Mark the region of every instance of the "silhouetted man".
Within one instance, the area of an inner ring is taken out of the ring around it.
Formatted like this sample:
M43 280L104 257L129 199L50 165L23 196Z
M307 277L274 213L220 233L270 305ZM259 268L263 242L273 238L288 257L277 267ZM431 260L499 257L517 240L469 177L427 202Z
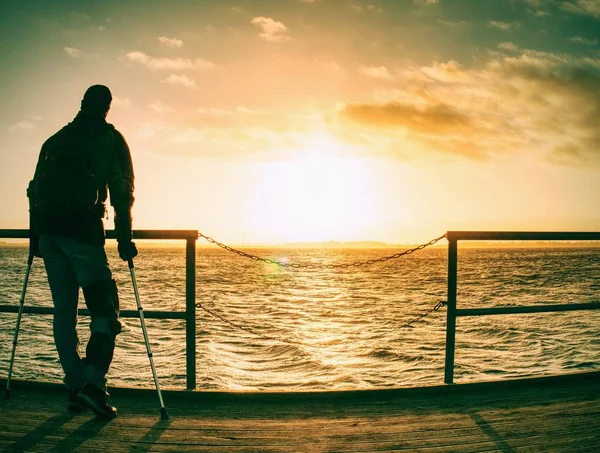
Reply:
M93 85L85 92L79 112L74 120L51 137L43 144L33 179L29 184L31 245L34 255L43 257L54 306L53 330L55 343L63 370L70 409L89 408L99 415L114 417L118 411L111 404L106 391L106 374L112 361L116 336L121 330L117 287L109 267L104 247L105 237L103 220L108 192L114 210L119 256L126 261L137 256L137 250L132 240L131 208L134 200L134 175L130 151L123 136L106 119L112 99L111 92L105 85ZM79 288L82 288L86 304L91 313L90 338L86 348L86 357L82 359L79 353L79 339L76 331Z

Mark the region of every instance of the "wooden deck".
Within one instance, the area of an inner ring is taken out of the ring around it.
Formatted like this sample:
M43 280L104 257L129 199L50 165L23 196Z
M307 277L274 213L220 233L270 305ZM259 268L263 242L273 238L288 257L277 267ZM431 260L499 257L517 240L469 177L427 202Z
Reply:
M66 394L56 385L31 385L15 382L9 400L0 400L0 451L5 452L166 452L364 452L387 451L460 452L567 452L600 452L600 372L565 376L489 383L375 391L277 394L263 393L163 392L170 419L161 421L156 391L112 389L113 401L119 409L119 417L110 421L94 416L91 412L69 413L66 409Z

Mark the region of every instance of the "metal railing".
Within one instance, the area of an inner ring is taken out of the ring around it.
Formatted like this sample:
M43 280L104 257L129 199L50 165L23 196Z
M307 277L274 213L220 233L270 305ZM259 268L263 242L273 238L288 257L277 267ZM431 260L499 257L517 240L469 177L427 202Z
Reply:
M456 339L456 318L463 316L476 316L489 315L534 313L600 309L600 302L588 303L543 305L506 307L461 309L457 308L458 255L458 240L495 241L595 241L600 240L600 232L534 232L448 231L447 235L448 245L448 280L445 373L444 380L445 384L452 384L454 379L454 362Z
M196 304L195 300L196 266L196 243L198 236L198 230L135 230L132 237L136 240L186 240L186 282L185 287L186 311L144 311L144 318L169 319L180 319L185 320L186 328L186 389L191 390L196 389ZM18 229L0 230L0 238L19 239L29 239L29 230ZM52 314L54 309L50 307L35 307L24 305L22 313L43 314ZM120 316L126 318L140 318L137 310L120 310ZM0 312L17 313L19 308L17 305L0 305ZM114 230L110 230L106 232L107 239L117 239ZM89 316L89 311L85 309L79 309L78 314Z
M447 235L448 245L448 283L445 370L444 381L447 385L453 383L456 336L456 317L508 314L534 313L600 309L600 302L584 303L463 309L457 308L458 255L458 240L499 241L515 240L524 241L536 240L541 241L600 241L600 232L495 232L473 231L449 231ZM144 311L145 318L172 319L183 319L186 323L186 389L191 390L196 389L196 304L195 300L196 264L196 241L198 237L198 230L136 230L133 234L134 239L173 240L186 240L186 312L170 311ZM0 238L28 239L30 231L22 230L0 230ZM53 314L53 307L33 307L25 305L22 313ZM0 312L18 313L18 305L0 305ZM131 310L121 310L121 317L139 317L139 312ZM116 239L114 231L106 231L107 239ZM88 310L80 309L79 314L89 315Z

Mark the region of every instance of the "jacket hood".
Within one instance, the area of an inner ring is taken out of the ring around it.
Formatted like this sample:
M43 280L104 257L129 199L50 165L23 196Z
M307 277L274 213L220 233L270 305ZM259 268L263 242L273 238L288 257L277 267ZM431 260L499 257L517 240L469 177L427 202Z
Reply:
M85 135L97 135L113 128L111 124L107 123L105 119L102 115L92 111L82 110L76 115L73 121L69 123L69 127L76 131Z

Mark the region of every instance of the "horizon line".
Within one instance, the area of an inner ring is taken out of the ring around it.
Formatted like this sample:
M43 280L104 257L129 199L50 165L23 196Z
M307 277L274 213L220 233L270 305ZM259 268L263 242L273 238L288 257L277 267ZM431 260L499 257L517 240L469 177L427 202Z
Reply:
M274 243L231 243L226 245L233 248L281 248L304 249L324 248L329 249L387 249L410 248L423 244L419 243L398 243L370 240L346 241L328 240L330 241L294 241ZM512 241L500 240L491 240L481 241L474 240L460 242L460 248L525 248L533 246L543 246L548 248L563 247L600 247L600 241L582 241L516 240ZM185 242L178 239L137 239L144 245L156 247L185 247ZM26 239L0 238L0 245L11 246L25 246L30 242ZM203 240L200 236L196 243L196 248L222 248L217 245ZM427 248L438 248L447 247L447 243L442 242L428 246ZM106 246L113 248L116 243L116 239L106 239Z

